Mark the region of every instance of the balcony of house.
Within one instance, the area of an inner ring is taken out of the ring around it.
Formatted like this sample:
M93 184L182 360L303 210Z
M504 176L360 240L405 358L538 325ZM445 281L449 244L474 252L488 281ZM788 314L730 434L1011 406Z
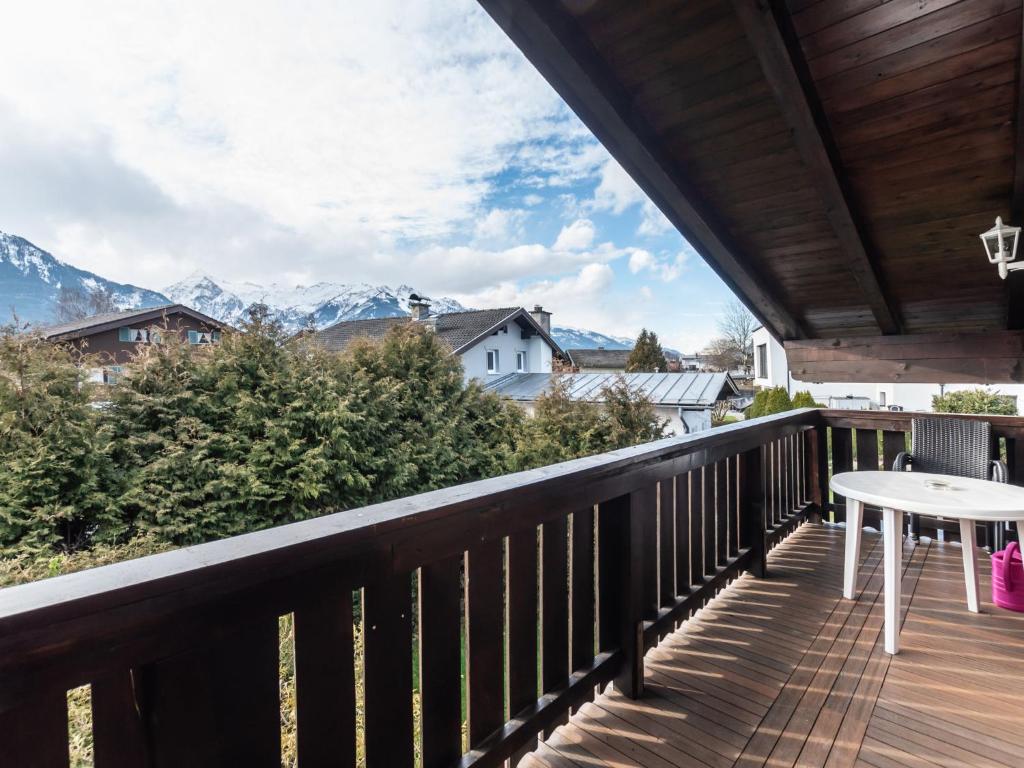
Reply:
M1024 713L1011 682L1024 674L1024 616L983 604L979 615L965 608L957 531L944 520L919 519L903 547L902 651L892 656L882 648L882 551L878 534L864 533L857 599L842 598L845 505L826 486L830 472L886 468L905 445L912 414L806 409L412 497L0 591L0 764L14 766L68 766L70 739L87 740L95 766L281 766L286 752L301 766L532 766L931 765L1016 765L1024 743ZM986 417L1015 482L1024 453L1024 418ZM69 724L68 691L84 689L92 706ZM1006 536L985 524L977 532L982 545ZM877 526L878 511L866 508L865 525Z

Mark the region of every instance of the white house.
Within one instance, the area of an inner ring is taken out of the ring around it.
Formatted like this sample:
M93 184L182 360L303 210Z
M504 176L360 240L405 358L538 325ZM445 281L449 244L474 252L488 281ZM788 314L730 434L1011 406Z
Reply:
M703 431L711 427L711 410L717 402L734 398L740 393L728 373L689 373L637 373L623 374L613 373L511 374L489 384L487 388L502 397L518 403L531 415L536 400L557 382L565 384L567 396L575 400L597 403L603 402L603 391L621 376L631 391L644 394L651 402L659 419L668 422L667 431L672 434L685 434Z
M762 327L753 332L754 357L754 387L759 388L785 386L791 396L799 391L809 391L815 400L829 407L861 410L890 408L911 411L931 411L932 397L946 392L981 388L991 392L1016 398L1018 414L1024 402L1024 384L983 385L975 384L877 383L825 383L800 381L792 377L784 347Z
M315 333L312 338L330 351L343 351L357 339L381 339L395 326L411 323L419 323L433 330L440 342L461 359L466 380L476 379L486 383L514 373L551 373L553 355L564 356L563 352L550 335L550 313L537 306L531 311L518 307L468 311L435 315L431 314L429 300L414 294L410 305L412 316L380 318L339 322Z

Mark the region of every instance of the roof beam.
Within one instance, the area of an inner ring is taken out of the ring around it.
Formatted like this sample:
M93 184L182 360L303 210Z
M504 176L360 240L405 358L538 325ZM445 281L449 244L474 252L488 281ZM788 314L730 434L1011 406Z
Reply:
M1010 211L1010 224L1017 226L1024 226L1024 15L1022 15L1022 24L1018 64L1017 101L1015 115L1015 152L1014 177ZM1024 330L1024 272L1011 272L1007 277L1007 328L1011 330Z
M660 148L657 136L649 124L632 109L631 100L574 18L559 3L548 0L478 0L485 9L609 151L730 288L741 297L762 324L781 340L807 337L802 323L790 312L766 276L760 274L730 238L728 229L682 175L678 165Z
M833 141L804 61L802 50L782 3L768 0L732 0L745 34L753 48L783 116L793 133L793 140L825 204L828 217L849 270L864 296L882 333L897 334L902 330L896 313L879 280L877 268L870 253L864 231L854 214Z

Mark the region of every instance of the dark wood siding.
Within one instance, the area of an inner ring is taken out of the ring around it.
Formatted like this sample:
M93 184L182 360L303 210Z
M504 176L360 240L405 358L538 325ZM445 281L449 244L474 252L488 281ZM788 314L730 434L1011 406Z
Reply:
M115 328L84 336L72 343L87 354L96 355L98 363L102 365L122 365L128 363L139 351L143 344L132 342L124 342L119 340L119 330ZM166 322L162 319L157 321L133 321L129 318L125 320L125 327L138 328L166 328L166 332L177 332L183 339L187 339L188 330L205 331L219 330L219 327L211 327L183 313L172 313L167 315Z

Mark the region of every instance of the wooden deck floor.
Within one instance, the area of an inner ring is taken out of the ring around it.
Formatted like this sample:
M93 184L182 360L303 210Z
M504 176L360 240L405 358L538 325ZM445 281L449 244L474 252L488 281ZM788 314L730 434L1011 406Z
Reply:
M642 766L646 768L758 766L1024 766L1024 616L995 608L990 604L987 558L983 558L983 614L966 611L959 546L934 542L905 547L903 652L892 658L882 650L882 576L880 536L865 532L859 601L841 600L843 530L806 524L770 555L770 579L757 580L747 575L732 584L682 629L647 654L646 696L635 703L612 691L587 704L521 764L557 768L580 766Z

